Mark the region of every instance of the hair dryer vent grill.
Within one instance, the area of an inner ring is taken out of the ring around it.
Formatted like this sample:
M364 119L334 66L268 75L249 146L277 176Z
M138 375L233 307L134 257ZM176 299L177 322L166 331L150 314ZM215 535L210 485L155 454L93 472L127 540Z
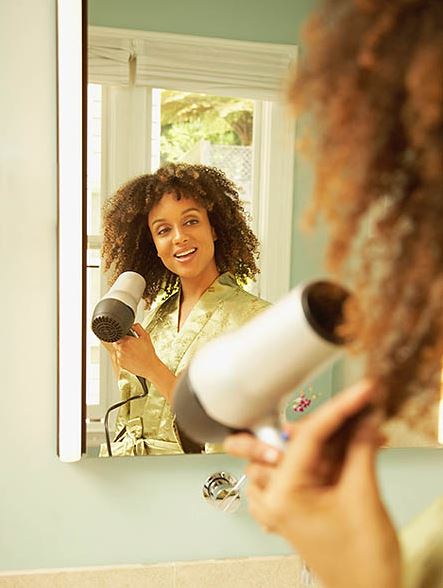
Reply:
M92 330L100 340L107 342L115 342L122 338L127 333L123 332L121 324L114 318L104 315L94 317L92 324Z

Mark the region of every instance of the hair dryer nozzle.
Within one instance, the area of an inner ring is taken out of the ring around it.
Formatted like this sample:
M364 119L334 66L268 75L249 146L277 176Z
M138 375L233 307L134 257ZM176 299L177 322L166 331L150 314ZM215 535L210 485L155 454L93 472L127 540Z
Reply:
M183 430L186 435L195 442L203 444L207 442L222 442L227 435L240 431L238 429L230 428L213 419L207 414L193 388L188 369L185 369L180 376L176 385L174 397L174 411L176 415L176 420L179 430Z
M315 332L326 341L336 345L342 345L347 342L338 331L344 320L344 306L350 295L350 293L340 285L330 281L323 280L310 282L303 288L301 296L301 303L307 321Z

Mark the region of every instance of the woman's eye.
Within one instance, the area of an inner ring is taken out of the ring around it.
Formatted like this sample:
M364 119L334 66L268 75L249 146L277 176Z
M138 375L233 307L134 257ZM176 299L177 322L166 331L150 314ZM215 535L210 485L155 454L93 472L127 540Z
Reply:
M168 227L164 227L160 229L159 229L157 233L157 235L161 236L162 235L166 234L168 232L169 228Z
M198 220L196 219L190 219L185 222L186 225L193 225L198 223Z

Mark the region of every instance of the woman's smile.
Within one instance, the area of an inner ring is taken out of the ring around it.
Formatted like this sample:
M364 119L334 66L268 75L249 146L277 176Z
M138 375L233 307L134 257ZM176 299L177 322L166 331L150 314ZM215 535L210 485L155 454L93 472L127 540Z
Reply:
M215 247L214 242L217 238L214 230L210 223L207 211L197 200L191 197L183 197L178 199L176 193L165 193L161 199L151 210L148 216L148 224L158 254L166 268L183 280L196 280L210 283L217 277L218 272L215 260Z
M174 256L179 262L183 263L186 263L192 260L197 252L197 247L192 247L194 248L188 248L184 250L181 250L175 253L174 252Z

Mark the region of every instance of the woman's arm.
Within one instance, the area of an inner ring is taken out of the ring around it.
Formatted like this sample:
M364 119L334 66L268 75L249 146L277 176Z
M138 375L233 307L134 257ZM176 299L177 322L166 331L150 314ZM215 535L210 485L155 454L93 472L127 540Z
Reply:
M251 514L267 529L281 535L291 543L327 588L398 588L401 584L401 560L398 540L393 526L380 497L375 472L375 458L381 439L378 429L379 416L374 414L362 419L356 427L344 451L340 453L333 447L338 438L337 433L346 422L370 404L375 394L369 382L362 382L337 396L295 425L284 455L250 436L244 435L232 436L225 441L225 450L234 455L252 460L246 472L249 479L248 497Z
M101 343L108 353L110 357L113 371L116 378L118 380L120 376L120 367L117 360L116 354L116 350L113 343L106 342L102 341Z
M174 386L177 378L157 356L149 334L145 330L140 324L136 323L132 328L138 337L127 336L113 344L115 352L116 362L119 367L127 370L135 375L143 377L154 385L158 390L168 401L171 405Z

